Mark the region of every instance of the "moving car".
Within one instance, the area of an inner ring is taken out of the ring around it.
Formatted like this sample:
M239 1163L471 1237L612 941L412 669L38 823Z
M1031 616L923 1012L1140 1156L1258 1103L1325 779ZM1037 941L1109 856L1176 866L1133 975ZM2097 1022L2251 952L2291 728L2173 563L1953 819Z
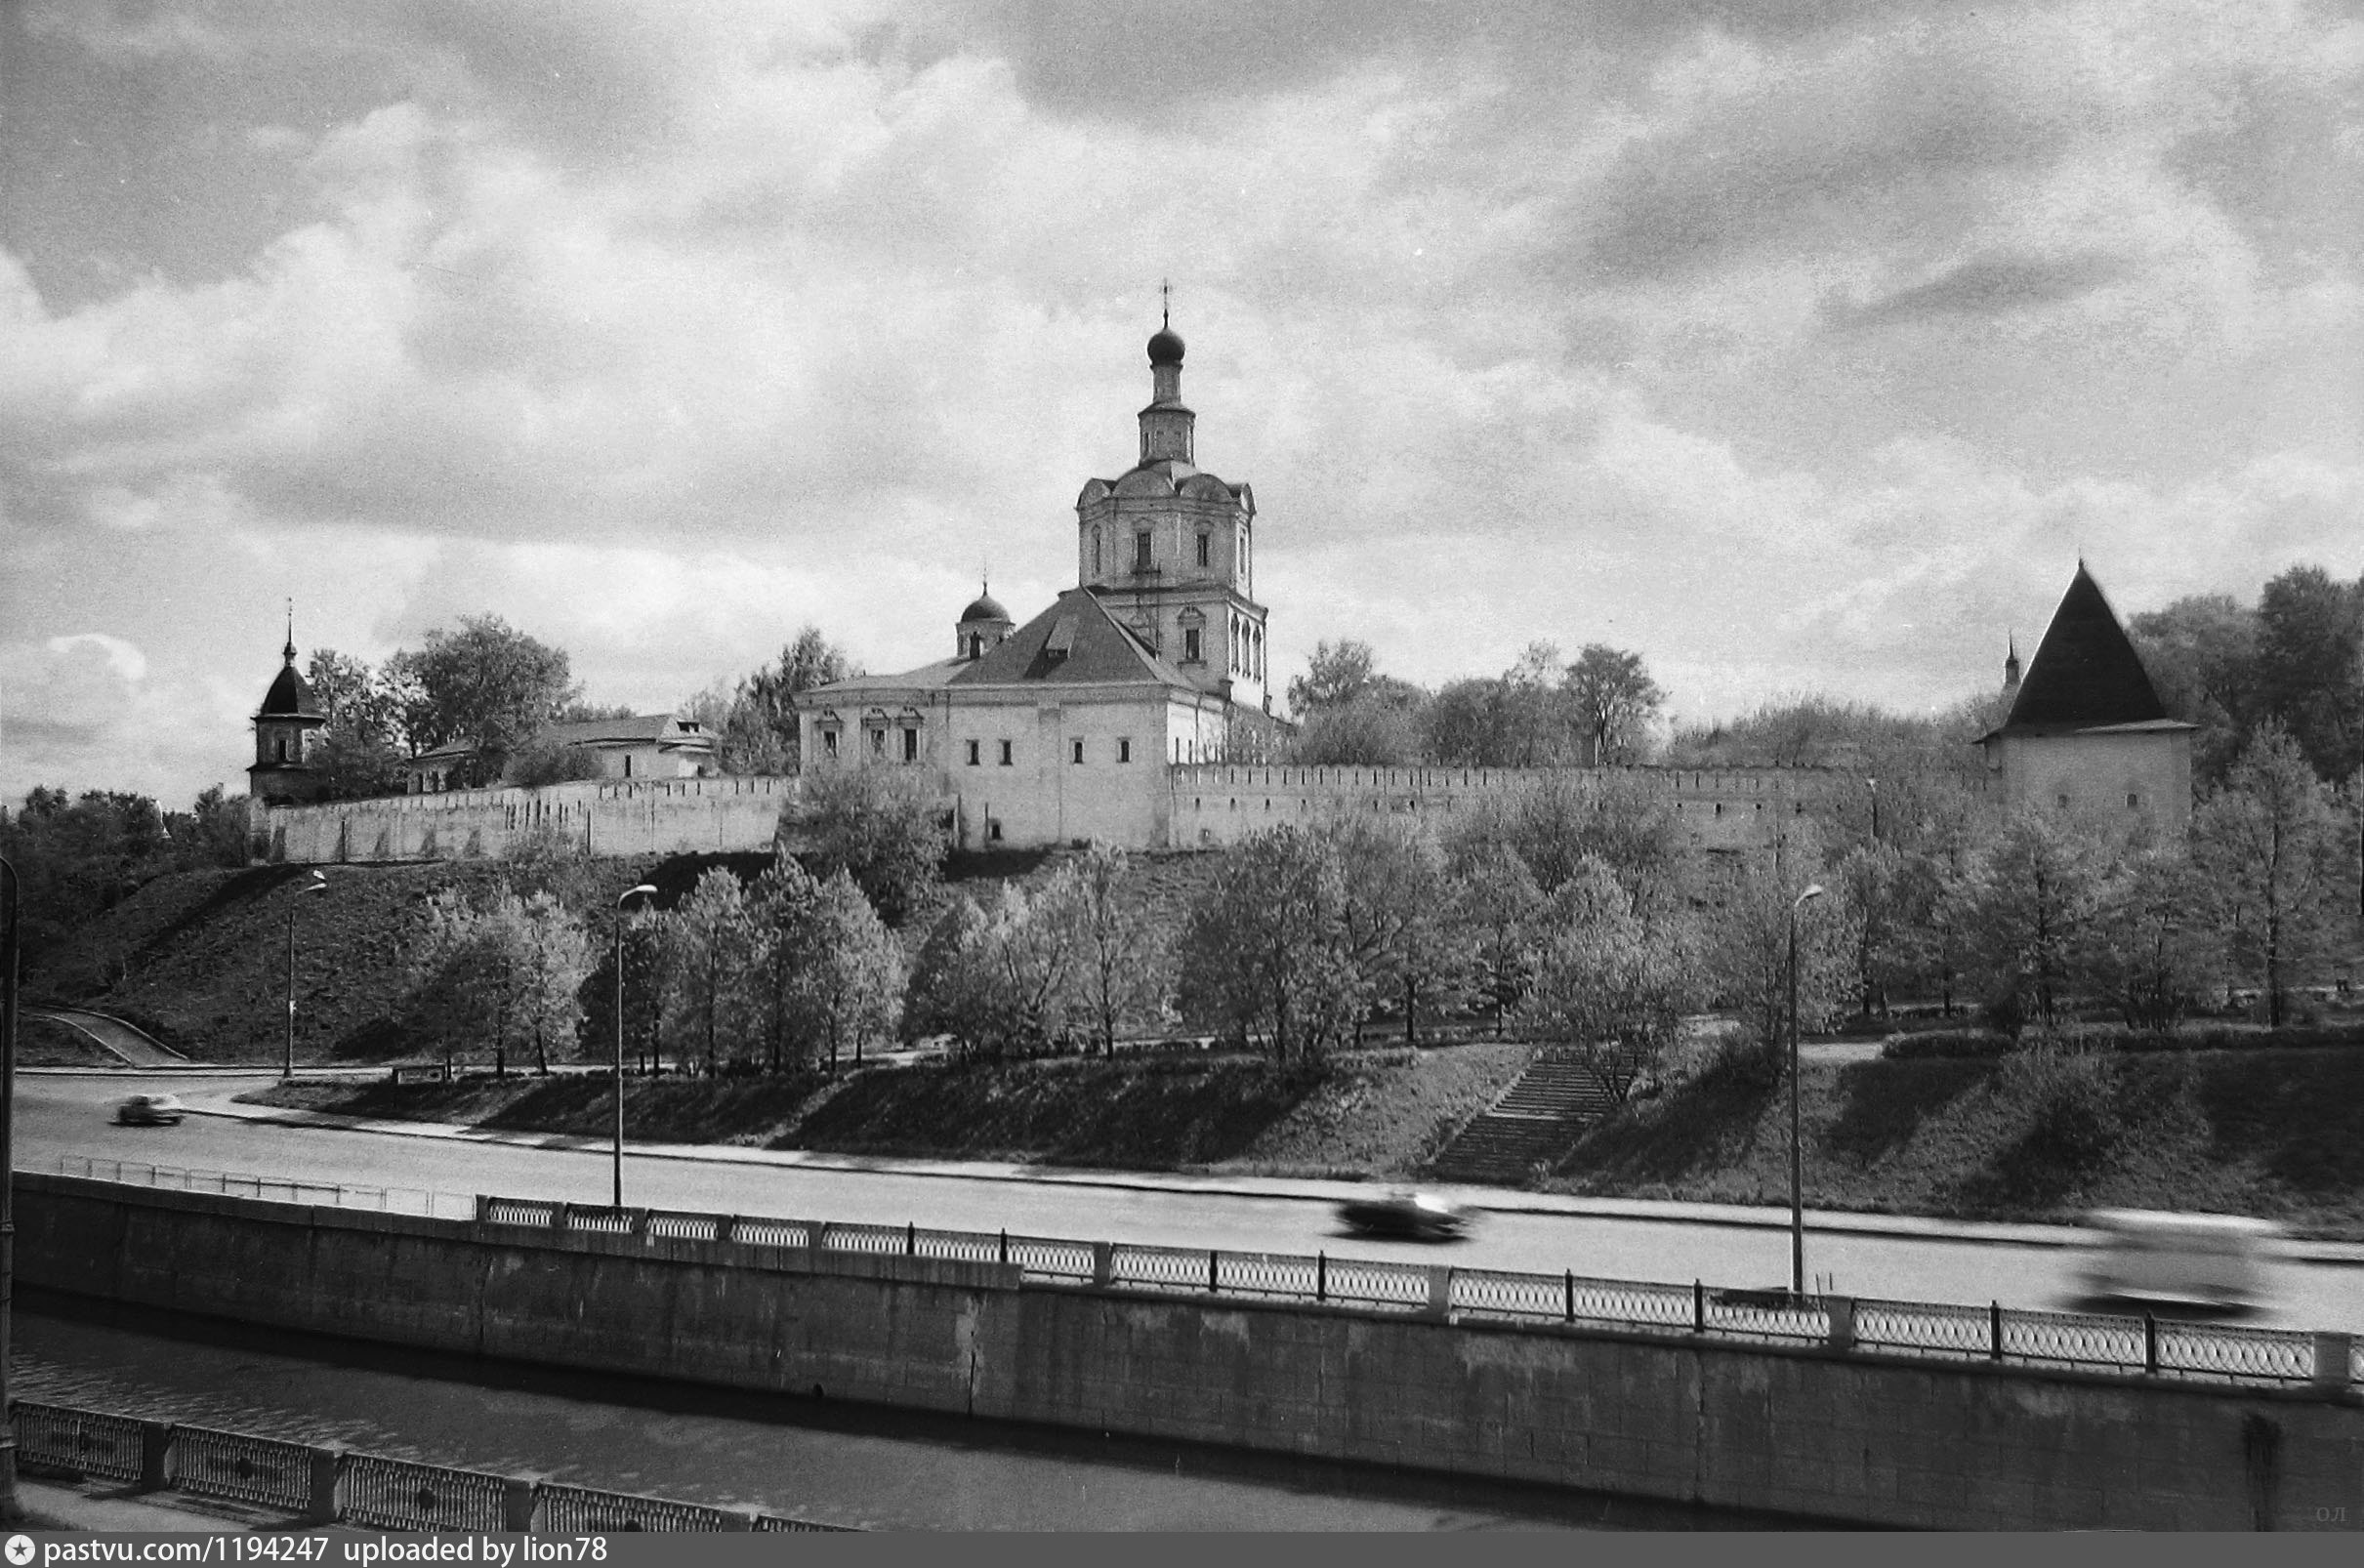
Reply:
M1402 1191L1370 1198L1348 1200L1338 1207L1337 1217L1347 1228L1361 1234L1430 1240L1451 1239L1461 1235L1470 1220L1467 1211L1431 1194Z
M2093 1212L2086 1222L2100 1235L2084 1272L2087 1289L2094 1298L2166 1302L2238 1311L2262 1304L2267 1293L2263 1267L2274 1254L2279 1228L2268 1222L2243 1217L2121 1210Z
M141 1093L132 1095L120 1102L116 1109L114 1120L120 1125L179 1125L184 1118L185 1108L177 1096L169 1093Z

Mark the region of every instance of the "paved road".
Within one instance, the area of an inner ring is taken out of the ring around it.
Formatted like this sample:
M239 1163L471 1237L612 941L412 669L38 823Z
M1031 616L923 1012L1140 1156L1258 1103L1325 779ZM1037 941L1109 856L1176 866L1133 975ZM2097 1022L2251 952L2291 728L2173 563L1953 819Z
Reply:
M1306 1255L1316 1252L1616 1278L1763 1287L1787 1280L1786 1215L1726 1211L1704 1220L1688 1206L1625 1205L1630 1214L1584 1212L1587 1206L1506 1191L1470 1193L1491 1211L1469 1240L1443 1248L1345 1237L1330 1217L1338 1183L1206 1182L1114 1176L1096 1182L634 1157L627 1155L626 1200L658 1207L954 1228ZM105 1119L112 1100L136 1088L165 1087L201 1098L240 1092L238 1080L213 1079L202 1092L161 1075L40 1075L20 1079L18 1146L23 1170L57 1170L60 1155L86 1155L345 1182L606 1202L610 1168L606 1152L555 1136L535 1146L290 1127L199 1116L175 1129L117 1128ZM1866 1217L1810 1217L1806 1266L1838 1292L1866 1297L2061 1308L2075 1306L2084 1234L2064 1226L1946 1226L1907 1220L1908 1233L1880 1233ZM2270 1326L2364 1332L2364 1247L2318 1249L2344 1261L2281 1260L2271 1268L2275 1304L2254 1320Z
M24 1005L20 1009L22 1016L48 1019L76 1029L134 1067L171 1068L186 1064L186 1059L125 1021L106 1014L80 1010Z

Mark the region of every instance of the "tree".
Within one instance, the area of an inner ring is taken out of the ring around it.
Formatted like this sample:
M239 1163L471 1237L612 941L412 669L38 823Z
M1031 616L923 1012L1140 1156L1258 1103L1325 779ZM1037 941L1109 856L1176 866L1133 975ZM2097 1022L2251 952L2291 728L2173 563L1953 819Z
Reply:
M689 894L666 917L669 954L663 1033L678 1058L688 1060L694 1053L709 1074L718 1071L726 1052L736 1059L753 1031L754 976L759 967L756 935L742 886L727 870L714 866L701 874Z
M942 807L923 782L912 774L888 768L851 766L818 772L804 783L803 805L811 836L811 857L816 875L825 878L841 870L849 874L886 919L898 923L923 891L936 882L950 844Z
M570 681L567 654L508 626L499 616L462 617L458 632L433 631L418 652L397 652L388 665L397 683L395 705L403 714L411 744L418 751L462 742L475 746L474 782L488 783L500 777L510 759L580 695Z
M965 891L955 892L939 913L920 950L909 976L901 1021L903 1038L914 1041L939 1035L948 1037L957 1055L974 1056L994 1052L1002 1034L994 994L994 975L984 951L987 938L987 918L976 900Z
M2193 852L2215 893L2218 924L2226 934L2233 970L2260 987L2270 1024L2285 1022L2288 993L2305 967L2319 959L2332 932L2343 855L2330 795L2290 735L2269 724L2259 731L2219 789L2202 802L2192 825Z
M308 757L322 800L359 799L399 792L403 783L400 765L403 735L402 717L395 693L366 661L326 647L315 650L308 662L307 682L327 722Z
M718 758L726 773L794 774L799 770L798 728L792 700L798 693L856 675L857 667L814 627L808 624L783 648L778 660L756 670L740 681L720 717Z
M1717 890L1699 965L1716 1004L1737 1015L1744 1039L1769 1061L1786 1044L1791 993L1790 938L1794 912L1797 936L1796 991L1798 1022L1802 1033L1823 1028L1845 1008L1853 975L1853 932L1845 911L1832 896L1797 903L1805 888L1823 882L1823 868L1810 844L1779 863L1767 855L1731 869Z
M2110 999L2129 1027L2163 1033L2174 1027L2211 978L2219 945L2205 911L2207 902L2203 882L2188 856L2174 850L2151 848L2133 853L2105 873L2095 892L2094 914L2077 958L2080 981L2092 992Z
M1582 1054L1615 1102L1624 1103L1641 1076L1656 1069L1676 1043L1691 990L1692 958L1683 928L1676 923L1645 923L1632 896L1605 863L1593 857L1558 889L1542 918L1534 982L1519 1011L1531 1024L1567 1040Z
M1373 679L1376 667L1374 651L1369 643L1348 638L1335 643L1325 640L1318 641L1306 675L1291 679L1286 692L1291 712L1302 719L1317 711L1344 706L1362 694Z
M1876 1010L1885 1014L1891 984L1909 975L1917 950L1913 921L1915 887L1904 855L1885 843L1865 843L1842 855L1833 871L1833 890L1845 900L1853 933L1853 985L1862 1018L1871 1019Z
M605 775L598 753L587 747L551 743L537 740L517 753L507 771L508 780L521 787L538 787L568 782L596 780Z
M1346 893L1334 848L1317 836L1291 826L1261 833L1223 852L1221 870L1191 909L1182 945L1182 996L1185 1018L1247 1042L1262 1039L1281 1061L1317 1060L1351 1030L1366 1005L1366 987L1352 961L1343 920Z
M2132 617L2127 630L2170 715L2198 726L2193 745L2194 776L2205 785L2219 781L2232 763L2257 714L2257 654L2259 620L2256 610L2239 605L2227 595L2185 597L2160 610Z
M1663 692L1648 676L1639 655L1597 643L1586 644L1576 661L1567 667L1562 684L1575 723L1583 741L1582 760L1596 767L1636 761L1647 747L1649 728L1663 700Z
M552 1048L576 1044L583 1017L578 996L592 970L590 942L580 921L553 893L540 890L522 900L507 927L518 946L517 962L519 974L519 1020L534 1052L537 1073L548 1073Z
M177 862L186 867L234 867L244 865L249 857L251 831L246 797L229 798L219 784L200 792L188 814L171 813L165 819L175 846Z
M858 1063L867 1043L892 1037L899 1019L904 984L901 951L888 928L847 873L840 870L819 884L803 923L797 956L800 1035L811 1059L825 1052L827 1066L834 1072L846 1052Z
M801 973L799 968L819 886L784 845L775 845L772 861L758 878L748 900L748 914L756 929L756 964L760 992L759 1016L766 1071L779 1072L798 1052Z
M2107 870L2099 846L2061 817L2038 813L2016 817L1970 854L1962 872L1944 893L1937 918L1949 927L1969 971L1981 980L1997 1019L2012 1032L2031 1019L2049 1028L2062 1018L2078 961L2096 914L2099 882Z
M1471 939L1473 980L1479 997L1492 1007L1497 1037L1503 1034L1509 1011L1522 1001L1532 981L1536 938L1535 922L1545 906L1545 896L1523 859L1508 845L1492 838L1465 838L1452 849L1451 905L1455 921Z
M2335 582L2319 567L2299 565L2265 583L2259 603L2255 680L2262 717L2278 722L2320 777L2343 778L2364 763L2364 597L2356 586Z
M1120 1029L1153 1019L1162 1011L1168 990L1169 956L1163 932L1145 905L1129 891L1128 856L1122 847L1095 843L1072 871L1072 885L1054 905L1069 925L1073 999L1067 1010L1104 1053L1112 1053Z
M1300 766L1404 766L1418 763L1424 746L1420 692L1408 687L1410 698L1398 701L1371 692L1342 705L1316 710L1306 718L1284 756Z
M588 941L577 920L548 891L521 897L505 887L486 902L474 906L452 892L430 899L428 930L413 969L415 1012L445 1040L447 1062L455 1036L481 1038L491 1046L496 1075L505 1075L511 1051L532 1050L538 1071L547 1072L551 1048L574 1043L583 1017L577 996L591 969Z
M1472 947L1448 913L1451 891L1443 851L1429 836L1398 822L1350 817L1325 832L1334 847L1344 878L1345 901L1342 914L1350 956L1371 994L1400 999L1406 1043L1415 1042L1418 1006L1423 997L1457 991L1472 959Z

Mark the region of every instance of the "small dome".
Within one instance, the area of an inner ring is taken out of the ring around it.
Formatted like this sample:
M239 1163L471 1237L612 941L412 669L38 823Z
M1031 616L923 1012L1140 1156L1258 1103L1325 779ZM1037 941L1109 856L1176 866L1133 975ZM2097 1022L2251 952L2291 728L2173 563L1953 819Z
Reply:
M983 594L964 609L958 624L967 625L975 622L991 621L1009 622L1011 618L1005 608L988 594Z
M260 711L262 717L318 717L318 710L307 684L290 661L279 673L269 689Z
M1168 326L1164 326L1147 341L1147 354L1151 366L1180 365L1184 358L1184 341Z

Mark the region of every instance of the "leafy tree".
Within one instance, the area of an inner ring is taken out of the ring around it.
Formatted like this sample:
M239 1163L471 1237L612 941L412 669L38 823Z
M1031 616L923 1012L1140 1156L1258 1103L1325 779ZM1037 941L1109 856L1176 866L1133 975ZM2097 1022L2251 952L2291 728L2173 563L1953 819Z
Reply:
M488 783L500 778L510 759L579 697L571 682L567 655L509 627L500 617L462 617L458 632L433 631L418 652L398 652L389 663L397 707L414 749L427 750L461 741L477 747L473 782Z
M251 828L246 797L229 798L218 784L201 791L188 813L166 813L165 822L175 847L175 862L185 868L243 866L249 858Z
M1066 1010L1105 1053L1112 1053L1120 1029L1155 1018L1163 1010L1169 987L1170 957L1164 933L1145 905L1129 891L1128 856L1122 847L1096 843L1071 872L1072 885L1055 903L1070 928L1072 1000Z
M538 1071L547 1072L551 1049L574 1044L583 1017L577 996L592 968L588 942L579 923L554 895L539 891L522 898L505 887L486 902L475 906L453 892L430 900L428 929L413 967L414 1012L444 1040L447 1063L455 1037L480 1038L491 1046L496 1075L505 1075L512 1051L532 1050Z
M737 1059L754 1029L755 987L751 982L759 967L758 942L742 886L727 870L714 866L701 874L688 895L666 917L669 952L663 1033L675 1055L684 1061L696 1056L709 1074L718 1070L726 1054Z
M400 765L404 736L402 715L394 690L365 660L328 648L315 649L308 662L307 681L327 722L309 756L322 800L356 799L400 792L403 782Z
M2290 736L2270 724L2258 733L2219 788L2202 802L2192 825L2193 852L2216 893L2218 922L2227 935L2233 970L2260 986L2269 1023L2279 1026L2286 1018L2288 993L2304 968L2319 959L2334 931L2343 846L2329 794Z
M1744 1040L1769 1062L1786 1044L1790 1019L1792 918L1795 910L1797 940L1796 991L1798 1022L1802 1033L1822 1029L1845 1009L1853 977L1854 935L1847 912L1834 894L1798 904L1806 887L1825 883L1823 868L1809 844L1779 864L1765 855L1729 870L1716 894L1699 963L1716 1004L1738 1016Z
M1302 718L1322 710L1345 706L1365 692L1376 673L1375 654L1369 643L1348 638L1335 643L1325 640L1318 641L1306 675L1291 679L1286 692L1291 712Z
M1445 766L1505 767L1513 752L1512 722L1506 706L1506 691L1501 681L1481 678L1454 681L1440 687L1426 709L1426 746L1429 757Z
M825 878L843 869L888 920L898 923L925 889L936 884L949 845L943 809L924 783L911 774L891 768L853 767L819 771L805 782L803 800L811 834L811 855L816 875Z
M1638 654L1593 642L1582 649L1577 660L1567 668L1561 682L1583 744L1581 755L1586 763L1597 767L1635 761L1647 749L1649 728L1665 696L1648 675Z
M1300 766L1407 766L1420 761L1424 743L1420 693L1411 687L1410 699L1399 701L1370 693L1339 706L1315 710L1306 718L1284 755Z
M1336 852L1322 838L1292 826L1262 833L1223 852L1222 868L1191 910L1182 946L1182 995L1185 1017L1244 1042L1262 1040L1281 1061L1316 1060L1349 1033L1365 1008L1366 989L1352 960L1343 919L1347 891Z
M848 874L841 870L821 882L800 926L797 952L799 1034L810 1059L824 1055L833 1072L846 1052L858 1063L867 1043L894 1037L904 989L902 954L892 933Z
M988 920L976 900L965 891L957 891L941 909L918 954L908 981L901 1024L904 1039L916 1041L938 1035L948 1036L957 1054L973 1056L996 1052L1003 1032L994 994L995 977L984 951L988 938Z
M2129 1027L2164 1032L2171 1029L2212 978L2219 944L2206 913L2207 899L2202 880L2189 857L2179 851L2151 848L2132 853L2105 872L2095 891L2094 910L2078 958L2079 979L2093 993L2110 999Z
M999 1051L1040 1052L1054 1047L1068 1034L1068 1007L1080 991L1076 942L1080 933L1071 909L1078 892L1073 875L1064 871L1034 890L1017 884L1007 885L987 907L984 938L977 951L986 970L987 1012Z
M2258 616L2254 609L2240 605L2227 595L2181 598L2160 610L2132 617L2127 630L2164 704L2174 717L2195 724L2193 761L2195 780L2210 785L2223 778L2258 712L2257 669Z
M1456 992L1468 973L1473 951L1448 911L1452 891L1443 851L1431 838L1400 822L1350 817L1324 832L1335 849L1344 878L1346 900L1342 911L1348 950L1370 993L1401 999L1406 1043L1415 1041L1420 1000Z
M1861 1016L1870 1019L1876 1011L1885 1013L1891 984L1910 977L1918 952L1916 915L1926 921L1927 911L1904 855L1885 843L1865 843L1841 855L1832 873L1834 892L1845 900L1853 933L1853 985Z
M714 727L719 731L718 758L725 772L783 775L799 771L798 733L792 698L803 691L850 677L859 671L843 650L828 641L816 627L808 625L783 648L778 660L756 670L739 681Z
M2265 584L2259 603L2255 681L2262 716L2278 721L2320 777L2343 778L2364 763L2364 597L2356 586L2336 582L2317 566L2293 567Z
M537 740L516 754L506 773L507 780L520 787L538 787L568 782L596 780L605 776L599 755L588 747L572 746Z
M29 967L37 966L76 927L110 909L142 884L175 864L175 843L168 837L164 818L152 798L120 792L89 791L70 801L63 790L35 787L13 816L0 816L0 853L16 868L20 881L21 958ZM92 976L95 985L110 984L115 974Z
M749 916L757 930L757 964L760 986L760 1021L766 1070L779 1073L799 1053L800 975L798 967L819 886L785 846L775 846L771 862L758 878L748 900Z
M1590 858L1554 895L1541 919L1534 985L1519 1009L1530 1025L1564 1038L1578 1049L1614 1100L1623 1104L1641 1076L1656 1069L1678 1041L1680 1019L1691 999L1693 965L1685 930L1678 922L1646 923L1630 893L1604 861Z
M1492 1010L1497 1037L1504 1032L1509 1011L1522 1001L1533 980L1538 920L1545 906L1545 895L1519 853L1497 839L1474 837L1459 841L1452 849L1451 907L1455 921L1471 939L1472 974L1476 993Z
M2062 1018L2080 955L2091 938L2100 882L2107 870L2099 846L2064 819L2044 812L2016 817L1970 854L1960 877L1948 887L1937 918L1949 926L1970 972L1982 980L1997 1018L2014 1032L2030 1019L2049 1028Z
M583 1019L578 996L593 968L589 940L582 925L553 893L540 890L519 901L516 912L505 924L518 947L522 1032L534 1051L537 1072L547 1073L551 1050L576 1044Z

